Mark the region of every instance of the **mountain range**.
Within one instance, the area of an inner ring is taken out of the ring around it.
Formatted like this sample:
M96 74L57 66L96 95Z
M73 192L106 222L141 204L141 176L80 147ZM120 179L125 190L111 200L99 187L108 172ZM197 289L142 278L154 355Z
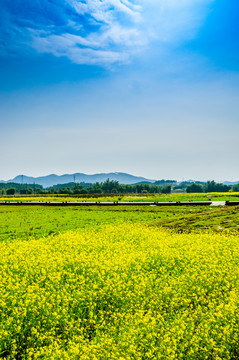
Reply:
M32 177L24 175L18 175L12 179L5 181L0 179L0 183L10 183L29 184L33 184L33 183L41 185L45 188L56 185L60 184L64 184L72 182L81 183L94 183L98 182L100 183L106 181L107 179L117 181L121 184L152 183L154 183L156 180L144 178L145 177L135 176L127 173L119 172L113 172L109 173L101 173L90 175L82 173L66 174L62 175L58 175L54 174L38 177ZM239 183L239 181L232 182L226 181L222 184L229 185L234 185ZM187 182L195 182L195 180L187 180Z
M100 183L106 181L107 179L117 181L121 184L132 184L140 182L147 182L152 183L156 180L145 179L147 178L135 176L130 174L119 172L114 172L112 173L101 173L97 174L89 175L82 173L67 174L61 175L57 175L53 174L39 177L31 177L24 175L19 175L10 180L4 181L0 181L0 182L5 183L12 182L22 184L24 183L31 184L35 183L43 186L44 188L59 184L63 184L71 182L75 182L80 183L82 182L87 183L94 183L98 182Z

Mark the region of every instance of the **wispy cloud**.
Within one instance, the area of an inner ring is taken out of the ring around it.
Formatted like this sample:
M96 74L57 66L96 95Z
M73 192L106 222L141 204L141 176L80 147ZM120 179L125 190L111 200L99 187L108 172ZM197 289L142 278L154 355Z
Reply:
M72 0L61 1L39 0L26 1L21 5L22 1L16 0L10 4L5 0L3 0L3 6L5 19L2 28L2 37L11 37L11 43L2 41L0 45L1 53L18 52L20 46L25 45L41 53L50 53L58 57L65 56L75 63L84 64L108 65L119 62L126 62L143 49L152 41L158 41L161 47L171 45L193 37L205 14L206 7L212 0L158 0Z

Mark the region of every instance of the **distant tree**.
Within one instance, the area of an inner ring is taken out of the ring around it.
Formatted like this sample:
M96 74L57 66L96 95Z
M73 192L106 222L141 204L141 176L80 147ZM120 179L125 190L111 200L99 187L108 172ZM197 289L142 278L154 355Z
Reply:
M166 194L170 194L172 189L171 186L172 185L166 185L168 186L163 186L161 189L161 193Z
M239 183L234 185L233 184L232 190L236 192L239 192Z
M132 185L126 184L127 185L123 185L123 191L121 192L127 193L131 193L136 191L134 189L135 185Z
M68 195L72 194L72 192L70 188L69 187L66 187L59 189L58 193L61 194L68 194Z
M159 185L153 184L154 185L150 185L149 192L152 193L160 193L160 186Z
M87 194L88 193L87 189L83 188L80 193L81 194Z
M77 183L78 184L74 184L76 185L72 188L73 194L82 194L82 190L84 189L84 186Z
M207 181L206 185L205 183L204 186L204 191L207 192L227 192L232 188L229 186L221 183L217 183L213 180L211 181Z
M48 191L49 194L57 194L58 192L57 188L55 187L57 186L53 186L49 188Z
M32 194L33 192L34 191L30 188L26 188L28 189L20 189L20 194L27 194L25 195L29 194Z
M118 192L119 190L119 182L117 181L107 179L106 181L101 184L101 185L103 192L107 193L111 193L114 188L114 191Z
M16 193L16 189L14 188L9 188L6 190L6 194L9 195L14 195Z
M204 191L203 186L199 184L194 183L192 184L187 186L186 191L188 193L202 193Z
M216 191L216 184L214 180L210 181L207 181L204 186L204 191L207 192L212 192Z
M102 184L101 184L98 182L94 183L96 184L91 184L89 188L88 189L88 193L93 194L101 194L102 192Z
M111 191L112 194L117 194L119 192L117 188L113 188Z

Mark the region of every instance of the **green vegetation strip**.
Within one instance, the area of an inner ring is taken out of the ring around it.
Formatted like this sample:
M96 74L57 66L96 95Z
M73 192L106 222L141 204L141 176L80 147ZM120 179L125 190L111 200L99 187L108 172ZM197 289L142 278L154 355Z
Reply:
M21 201L34 202L38 201L45 202L53 202L57 201L64 202L82 202L86 201L93 202L112 202L116 201L123 202L166 202L199 201L239 201L239 192L231 192L229 193L183 193L161 194L143 194L113 195L103 195L99 196L95 195L61 195L57 194L47 195L39 195L35 196L29 195L24 195L4 196L0 197L0 201Z
M239 226L239 207L225 207L218 209L212 207L204 206L192 207L194 206L181 207L133 206L129 208L124 206L110 207L38 207L33 206L23 207L8 206L6 207L0 207L0 241L11 241L15 239L22 239L37 238L70 230L74 231L85 227L92 228L96 228L102 224L119 224L117 223L143 224L147 223L176 230L185 232L192 231L199 231L203 229L207 229L219 231L229 231L238 232Z

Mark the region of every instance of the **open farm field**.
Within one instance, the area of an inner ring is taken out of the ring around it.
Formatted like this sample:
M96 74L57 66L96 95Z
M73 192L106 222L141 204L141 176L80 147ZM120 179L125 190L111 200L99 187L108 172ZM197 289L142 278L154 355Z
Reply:
M129 223L133 224L138 223L147 223L156 222L160 220L179 218L182 214L187 215L198 213L205 211L209 207L202 207L181 209L175 207L173 208L168 207L164 209L157 207L130 207L130 209L122 206L117 206L116 208L108 207L57 207L26 207L2 206L0 209L0 240L21 239L28 239L32 237L37 238L70 230L77 230L86 227L97 229L99 225L110 224Z
M25 207L1 206L0 212L0 358L9 360L18 359L128 360L171 359L203 360L208 359L239 359L239 308L238 304L239 282L239 244L238 240L239 218L239 207L155 207L147 206L126 208L122 206L114 207L51 207L31 206Z
M0 201L24 201L35 202L33 201L52 202L62 201L73 202L77 201L81 202L85 201L100 202L110 202L114 201L125 202L129 201L136 202L140 201L151 202L157 201L158 202L166 202L170 201L174 202L181 201L208 201L209 199L213 201L239 201L239 192L229 192L227 193L186 193L158 194L149 194L127 195L118 196L107 195L102 196L76 195L43 195L37 195L33 196L31 195L25 196L27 195L0 196Z
M124 223L135 224L143 224L174 229L175 231L184 232L199 231L207 229L221 232L222 231L239 232L239 207L221 207L217 208L205 206L169 207L163 207L145 206L141 207L133 206L129 208L122 206L118 206L114 208L110 207L60 207L49 208L37 206L33 207L28 207L2 206L0 209L0 240L28 239L32 237L37 238L70 230L74 231L86 227L91 227L95 229L100 225L109 224L120 224Z

